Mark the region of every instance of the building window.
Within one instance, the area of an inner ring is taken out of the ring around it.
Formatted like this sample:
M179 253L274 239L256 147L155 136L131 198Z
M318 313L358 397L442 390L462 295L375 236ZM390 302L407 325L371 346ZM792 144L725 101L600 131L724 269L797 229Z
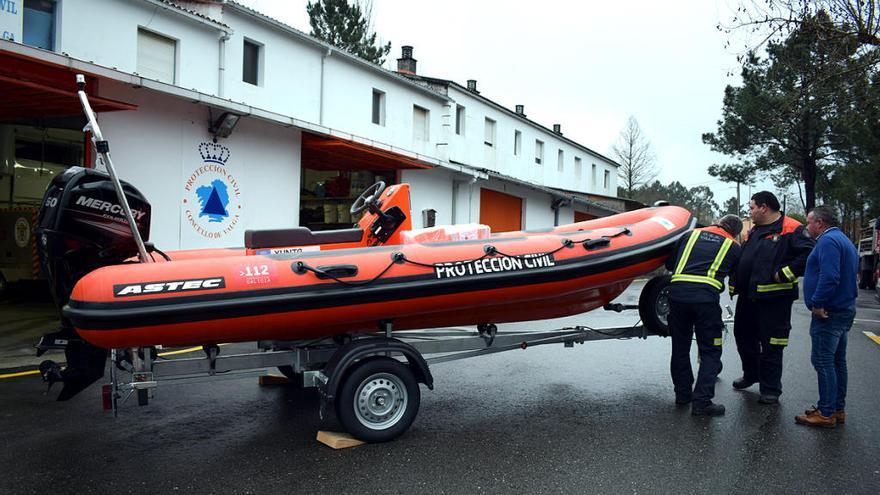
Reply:
M593 163L591 169L591 184L594 189L598 187L597 184L597 167L595 163Z
M176 54L177 42L170 38L139 28L138 32L137 61L137 71L139 75L164 82L174 84L176 75Z
M522 139L522 135L520 131L516 130L514 132L514 155L518 157L521 153Z
M544 143L539 140L535 140L535 163L540 165L543 161L544 151Z
M575 175L576 179L580 180L582 176L582 161L580 157L575 156L574 160L575 166Z
M563 150L559 149L558 152L558 161L557 166L560 173L564 172L564 154Z
M610 173L607 169L604 172L604 189L607 190L610 188Z
M263 64L261 62L263 48L261 44L245 39L243 53L243 81L253 85L260 85L260 70Z
M460 105L456 105L455 128L455 133L458 135L465 136L465 107Z
M496 121L486 117L485 122L485 127L484 144L491 147L494 146L495 138Z
M372 123L382 126L385 126L385 92L379 90L374 88L372 91Z
M25 0L23 4L23 43L48 50L54 50L55 26L55 2L50 0ZM14 10L14 2L5 2L7 8L11 3Z
M415 105L413 107L413 135L415 140L424 141L429 141L429 110Z

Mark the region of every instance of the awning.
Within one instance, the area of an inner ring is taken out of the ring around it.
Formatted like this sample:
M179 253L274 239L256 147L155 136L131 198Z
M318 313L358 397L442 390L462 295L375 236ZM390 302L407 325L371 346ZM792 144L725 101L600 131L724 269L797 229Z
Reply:
M302 132L302 167L317 170L360 170L381 171L405 169L429 169L434 167L404 155L353 141L327 136L322 136L307 132Z
M66 117L82 115L82 110L77 95L75 76L76 72L69 68L5 51L0 51L0 93L4 102L0 107L0 121L10 121L21 119ZM99 77L86 73L86 82L92 107L97 112L104 112L120 110L137 110L136 105L99 97Z

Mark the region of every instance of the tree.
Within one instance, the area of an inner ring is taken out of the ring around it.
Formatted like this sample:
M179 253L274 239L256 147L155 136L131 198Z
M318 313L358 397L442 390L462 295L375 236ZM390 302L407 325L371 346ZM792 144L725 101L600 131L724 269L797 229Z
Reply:
M624 190L627 197L632 198L634 190L654 179L657 175L656 159L649 141L642 132L638 123L634 117L630 116L616 143L612 149L620 165L618 172L621 183L620 188Z
M744 184L750 184L756 179L757 171L753 165L747 164L738 165L734 164L720 165L714 164L709 167L708 171L711 176L719 178L723 182L736 184L736 208L731 210L725 206L725 210L731 213L740 211L742 203L741 200L740 187Z
M677 181L672 182L667 187L656 180L653 182L635 190L633 198L647 204L652 204L659 200L667 201L673 205L684 207L694 213L700 223L706 225L711 224L717 214L718 206L714 201L714 195L708 186L697 186L689 189Z
M836 154L832 125L837 117L839 90L849 82L843 75L855 47L829 46L829 41L819 35L830 20L820 12L813 22L805 23L783 42L769 42L766 61L750 53L742 68L742 87L726 87L723 103L723 113L716 132L703 134L703 141L715 150L739 159L742 163L753 163L758 170L770 171L787 168L803 182L806 210L815 206L817 170Z
M821 12L825 13L832 22L823 26L822 35L828 38L850 38L867 47L880 47L880 3L876 0L751 0L741 1L729 26L718 25L718 29L730 34L735 30L746 29L759 36L759 43L783 39L802 27ZM759 46L752 46L753 51Z
M371 30L372 5L370 1L365 2L363 10L360 3L349 4L347 0L320 0L306 4L306 8L312 30L310 34L335 46L376 64L382 65L391 48L391 42L384 45L376 44L377 34Z
M724 204L721 210L721 214L732 214L741 217L745 216L745 213L739 200L737 197L730 197Z

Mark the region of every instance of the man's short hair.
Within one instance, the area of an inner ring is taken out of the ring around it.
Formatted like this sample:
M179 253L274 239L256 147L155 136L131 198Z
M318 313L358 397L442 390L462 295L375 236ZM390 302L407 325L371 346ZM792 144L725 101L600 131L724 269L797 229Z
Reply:
M721 217L716 223L716 224L730 234L731 236L736 237L741 233L743 225L742 220L737 216L732 214L728 214Z
M810 212L814 218L821 221L830 227L835 227L839 225L839 222L836 210L830 206L825 205L814 207Z
M761 191L754 194L750 199L754 202L756 206L766 206L775 212L780 211L780 204L776 196L772 193L768 191Z

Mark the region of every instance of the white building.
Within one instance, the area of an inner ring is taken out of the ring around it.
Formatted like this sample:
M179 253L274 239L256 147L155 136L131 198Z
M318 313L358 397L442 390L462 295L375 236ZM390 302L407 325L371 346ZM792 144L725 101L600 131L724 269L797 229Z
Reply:
M617 163L525 117L523 110L511 111L477 93L475 80L466 87L453 82L417 76L411 48L405 47L398 73L373 65L233 1L97 0L7 0L0 17L0 125L0 208L38 203L51 176L68 165L92 165L93 157L81 128L84 123L75 94L74 73L86 73L89 92L121 178L140 188L153 205L151 240L162 249L241 246L245 229L280 228L302 225L315 229L337 228L352 222L347 212L353 196L376 180L411 183L414 227L421 227L434 215L436 224L482 222L498 230L535 229L611 213L624 208L616 196ZM222 183L223 214L207 214L197 192L201 185ZM228 137L222 137L224 119L234 126Z

